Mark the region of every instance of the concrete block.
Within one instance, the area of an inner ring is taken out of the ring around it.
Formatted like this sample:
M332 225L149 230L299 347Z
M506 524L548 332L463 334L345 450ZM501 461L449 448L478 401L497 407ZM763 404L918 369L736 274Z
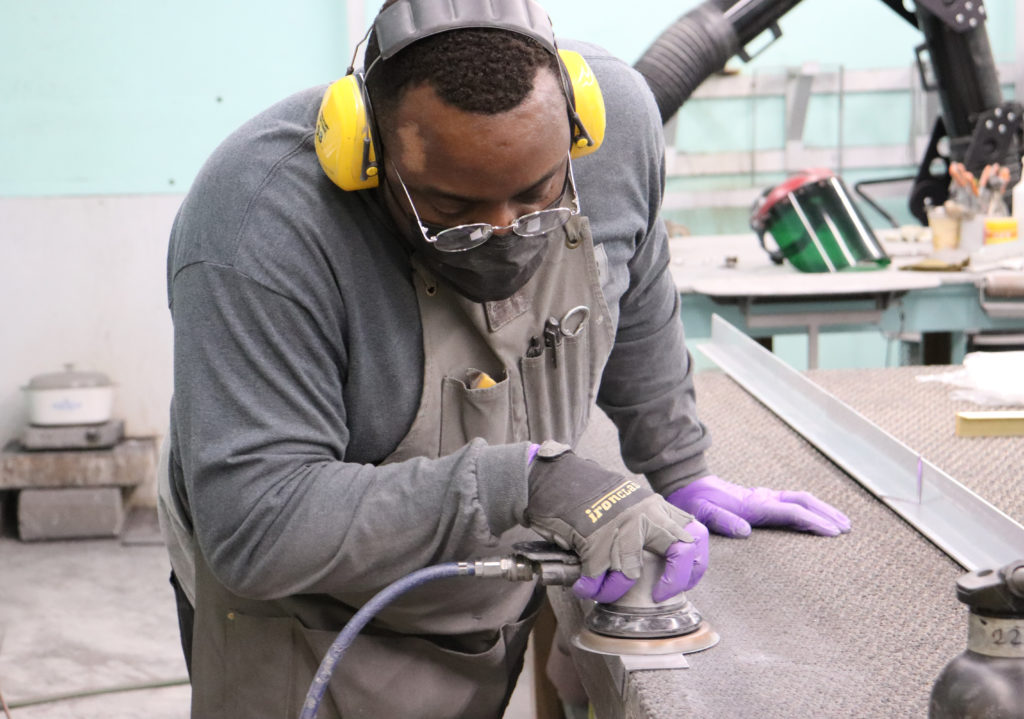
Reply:
M133 486L147 482L155 482L158 448L154 438L134 438L125 440L110 449L29 451L14 442L5 447L0 455L0 489L62 487L92 487Z
M124 512L121 489L117 487L84 488L76 487L61 488L27 489L20 490L18 498L18 523L19 537L25 541L118 536L124 521Z

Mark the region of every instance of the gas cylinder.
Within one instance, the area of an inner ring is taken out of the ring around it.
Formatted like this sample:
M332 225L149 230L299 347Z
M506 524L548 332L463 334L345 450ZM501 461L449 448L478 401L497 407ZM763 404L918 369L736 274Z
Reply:
M1024 719L1024 560L1017 560L997 570L987 569L969 573L957 580L957 598L968 607L968 644L966 650L951 660L941 672L931 691L928 719Z

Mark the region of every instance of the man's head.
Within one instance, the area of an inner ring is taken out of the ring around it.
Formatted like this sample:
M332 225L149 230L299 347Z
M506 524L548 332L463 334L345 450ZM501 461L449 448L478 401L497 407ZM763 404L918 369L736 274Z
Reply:
M523 214L540 210L559 199L565 182L570 138L567 104L554 56L528 39L499 30L475 29L449 32L420 41L373 71L367 82L377 121L385 182L395 184L400 176L424 223L445 227L480 221L504 227ZM399 206L405 199L405 192L399 192ZM374 76L386 78L377 84Z
M382 169L383 199L404 236L437 273L447 278L459 292L477 301L508 297L532 276L542 259L548 241L543 237L518 237L508 227L521 217L560 205L566 188L571 137L568 103L556 54L532 39L518 33L496 28L461 28L422 38L386 59L378 59L377 38L372 34L367 49L366 88L374 110ZM447 228L479 223L500 229L483 245L459 254L439 252L443 245L426 242L421 227L430 228L431 237Z
M377 36L371 32L367 45L365 66L373 70L367 73L367 86L374 106L384 123L405 89L424 84L430 85L446 103L464 111L488 114L503 112L518 106L531 90L538 70L545 68L558 77L559 68L556 56L537 42L519 33L492 28L467 28L445 32L419 40L387 59L381 59Z
M411 85L428 82L448 104L475 113L499 113L516 105L530 90L538 68L548 65L561 79L572 138L572 158L582 157L599 149L605 130L604 103L595 77L580 53L557 48L549 17L534 0L393 0L379 13L367 35L370 39L364 71L355 72L353 67L325 91L316 123L315 144L317 157L330 180L348 192L376 187L379 182L381 143L366 85L366 77L385 112L385 128L394 112L389 112ZM500 34L475 33L477 29L500 30ZM445 41L430 41L435 36L445 36ZM407 50L425 40L419 48Z
M569 157L596 150L604 131L604 106L594 77L580 55L557 50L547 14L532 0L395 0L386 2L369 36L363 73L341 79L325 93L317 123L316 150L326 173L343 189L362 189L381 185L383 199L403 235L439 274L472 298L506 297L527 280L542 259L547 235L579 210ZM585 112L578 114L573 100L583 96ZM599 132L591 137L586 126L592 122ZM474 278L457 277L463 270Z
M556 55L531 38L505 29L469 28L445 32L419 40L386 60L380 59L376 36L372 34L367 47L367 91L374 110L386 184L401 177L425 223L447 227L475 221L505 226L521 214L546 207L560 197L565 178L570 138L568 107Z

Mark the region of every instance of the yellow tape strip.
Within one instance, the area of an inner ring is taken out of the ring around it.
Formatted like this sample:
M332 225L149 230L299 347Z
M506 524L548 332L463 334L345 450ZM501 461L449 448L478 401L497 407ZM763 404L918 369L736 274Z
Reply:
M1024 436L1024 411L963 411L956 414L956 435L962 437Z

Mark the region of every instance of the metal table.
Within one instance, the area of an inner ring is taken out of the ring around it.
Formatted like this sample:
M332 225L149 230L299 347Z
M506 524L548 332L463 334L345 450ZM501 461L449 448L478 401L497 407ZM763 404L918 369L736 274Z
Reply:
M1024 301L1003 302L1002 307L1012 310L992 313L984 306L980 287L983 272L917 272L898 269L923 259L931 243L886 243L894 262L887 269L870 272L801 273L788 264L773 265L753 234L672 238L670 271L681 297L681 315L689 337L709 337L711 314L718 314L753 337L764 338L787 333L807 333L809 337L809 368L817 367L817 340L821 330L857 331L873 329L895 336L923 334L930 340L938 334L947 338L942 363L960 363L967 349L967 337L985 331L1024 331Z

